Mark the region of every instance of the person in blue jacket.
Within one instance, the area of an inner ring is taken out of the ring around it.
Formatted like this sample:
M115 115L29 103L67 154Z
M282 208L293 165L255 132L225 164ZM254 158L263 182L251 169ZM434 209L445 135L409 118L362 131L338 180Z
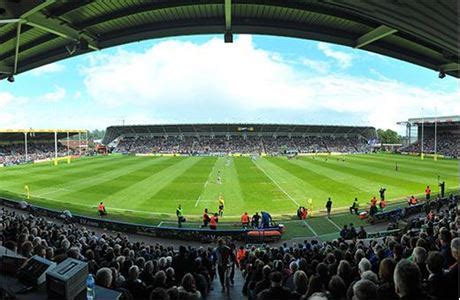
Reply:
M272 218L270 214L267 212L263 211L261 212L262 228L266 228L270 227L270 223L272 222Z

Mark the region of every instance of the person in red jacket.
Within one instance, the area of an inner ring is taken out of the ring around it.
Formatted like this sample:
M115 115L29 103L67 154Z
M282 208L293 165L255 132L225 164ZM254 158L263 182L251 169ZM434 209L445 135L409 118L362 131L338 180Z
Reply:
M218 217L218 213L213 213L215 214L211 216L209 224L211 230L215 230L217 229Z
M430 200L431 192L431 190L429 186L427 186L425 190L426 199L427 201Z
M208 213L208 209L206 207L204 210L202 221L203 221L203 225L200 227L204 228L202 227L207 227L210 221L210 218Z
M107 214L105 207L106 206L102 203L104 202L100 202L100 204L98 206L98 210L99 214L101 217Z
M382 199L381 201L380 199L379 206L380 208L382 212L383 212L386 206L386 203L384 199Z
M245 212L241 217L241 222L243 227L246 228L249 226L249 217L247 212Z

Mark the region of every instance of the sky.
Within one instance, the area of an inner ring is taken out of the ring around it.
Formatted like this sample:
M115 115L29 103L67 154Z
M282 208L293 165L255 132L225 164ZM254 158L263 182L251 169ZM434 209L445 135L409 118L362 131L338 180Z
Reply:
M125 124L227 123L268 123L357 125L404 131L396 122L422 116L442 116L460 114L460 95L459 80L448 76L441 80L434 71L408 63L362 50L310 40L252 35L236 35L232 44L224 43L222 34L158 39L128 44L62 60L16 76L14 84L4 80L0 82L0 128L21 128L104 129L108 126Z

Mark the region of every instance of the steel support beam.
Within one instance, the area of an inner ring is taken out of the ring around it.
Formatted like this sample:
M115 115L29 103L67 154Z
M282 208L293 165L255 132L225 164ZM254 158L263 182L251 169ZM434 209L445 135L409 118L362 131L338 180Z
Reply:
M363 35L356 40L355 44L355 48L361 48L373 42L383 38L396 32L398 30L385 26L386 25L382 25L378 27Z
M232 25L232 1L230 0L225 0L225 5L224 9L225 15L225 30L224 41L227 43L231 43L233 42Z
M13 72L13 68L10 66L8 66L4 64L0 64L0 74L12 74Z
M6 24L19 22L22 19L3 19L5 20L0 20L0 24Z
M22 23L20 22L18 22L17 27L16 43L15 50L15 57L14 61L13 74L16 74L17 70L18 63L19 49L20 41L21 29Z
M449 63L439 66L439 70L444 72L459 71L460 69L460 64L458 63Z
M99 50L97 43L93 38L86 34L78 31L62 23L55 19L50 18L46 18L43 14L35 14L25 19L26 24L56 35L65 38L69 39L76 42L80 41L81 37L88 41L88 48L95 50Z

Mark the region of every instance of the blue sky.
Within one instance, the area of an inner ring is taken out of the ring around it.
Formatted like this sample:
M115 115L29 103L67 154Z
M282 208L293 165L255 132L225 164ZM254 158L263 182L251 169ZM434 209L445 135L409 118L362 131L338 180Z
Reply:
M18 75L14 84L4 81L0 82L0 128L70 128L101 129L124 122L130 124L229 122L254 122L277 123L367 125L401 131L395 122L422 115L422 110L425 116L460 114L460 107L457 103L460 98L459 81L448 76L440 81L436 72L405 62L360 50L314 41L277 37L237 35L233 44L225 44L221 36L207 36L168 38L135 43L71 58Z

